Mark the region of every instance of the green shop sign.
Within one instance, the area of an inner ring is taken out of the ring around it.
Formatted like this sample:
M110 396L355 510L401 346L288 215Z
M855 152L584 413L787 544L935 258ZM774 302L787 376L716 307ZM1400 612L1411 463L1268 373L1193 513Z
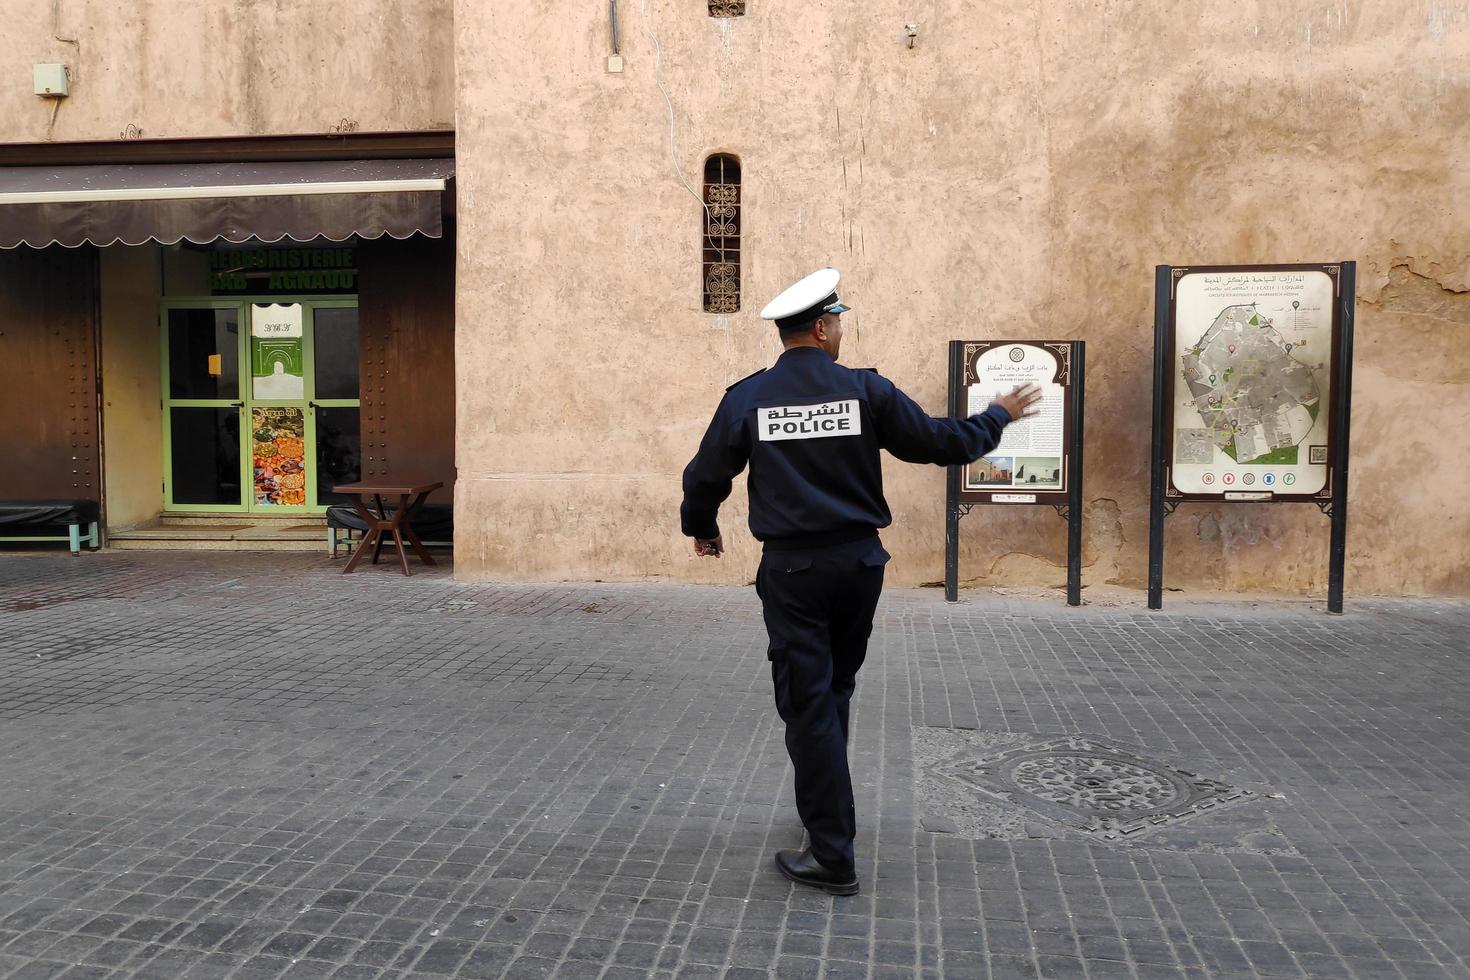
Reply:
M307 247L224 249L210 252L210 290L215 295L327 293L332 294L356 293L358 283L354 248L349 246L335 247Z

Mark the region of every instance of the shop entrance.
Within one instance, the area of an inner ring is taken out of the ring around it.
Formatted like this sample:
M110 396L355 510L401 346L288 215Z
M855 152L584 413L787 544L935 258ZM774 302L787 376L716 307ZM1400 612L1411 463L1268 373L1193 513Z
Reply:
M359 354L357 302L354 297L306 298L274 296L166 301L161 308L165 511L271 514L318 513L342 499L330 492L331 485L360 479Z

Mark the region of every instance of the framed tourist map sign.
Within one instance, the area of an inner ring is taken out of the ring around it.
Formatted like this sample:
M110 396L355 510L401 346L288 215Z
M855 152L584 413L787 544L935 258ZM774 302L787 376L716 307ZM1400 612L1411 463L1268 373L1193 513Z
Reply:
M1085 344L1081 341L954 340L949 343L949 416L968 417L983 412L995 397L1023 384L1035 384L1042 392L1036 416L1008 424L994 451L966 466L950 466L946 503L945 588L948 601L958 601L959 521L978 505L1051 505L1068 523L1068 604L1081 605L1082 448Z
M1340 352L1340 265L1185 267L1171 268L1172 292L1167 353L1168 459L1167 498L1267 501L1331 496L1336 361Z
M1179 504L1190 502L1314 502L1331 520L1327 609L1341 613L1345 557L1352 348L1356 295L1356 262L1341 263L1219 266L1158 266L1155 271L1155 323L1153 433L1150 466L1149 609L1162 608L1164 520Z

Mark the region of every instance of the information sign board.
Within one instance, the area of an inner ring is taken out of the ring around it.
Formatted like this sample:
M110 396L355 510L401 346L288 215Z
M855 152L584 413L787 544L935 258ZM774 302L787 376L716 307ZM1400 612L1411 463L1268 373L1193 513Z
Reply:
M1331 473L1341 319L1340 290L1341 264L1324 265L1173 267L1167 341L1168 463L1166 496L1171 498L1264 501L1331 497Z
M1164 518L1181 503L1195 501L1242 503L1311 502L1331 517L1327 609L1341 613L1345 556L1352 346L1357 264L1346 262L1315 264L1156 267L1155 281L1155 332L1152 448L1151 452L1148 608L1163 606Z
M996 450L966 467L959 499L966 501L1019 504L1052 504L1065 502L1072 470L1070 446L1074 421L1069 389L1072 383L1072 341L962 341L964 415L980 414L996 396L1025 383L1037 385L1042 395L1037 415L1008 425Z
M1042 391L1037 415L1008 424L994 452L966 466L950 466L946 505L945 588L948 601L958 601L959 520L978 505L1050 505L1068 521L1067 600L1070 606L1081 604L1082 432L1085 343L1081 341L985 341L950 341L950 416L970 416L983 412L997 395L1007 393L1019 385L1034 384Z

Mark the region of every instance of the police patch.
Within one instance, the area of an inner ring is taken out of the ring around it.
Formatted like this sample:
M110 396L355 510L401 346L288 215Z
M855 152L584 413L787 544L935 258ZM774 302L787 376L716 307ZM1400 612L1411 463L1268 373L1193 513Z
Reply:
M814 405L764 408L757 409L758 437L760 441L774 441L861 435L861 420L858 398L838 401Z

